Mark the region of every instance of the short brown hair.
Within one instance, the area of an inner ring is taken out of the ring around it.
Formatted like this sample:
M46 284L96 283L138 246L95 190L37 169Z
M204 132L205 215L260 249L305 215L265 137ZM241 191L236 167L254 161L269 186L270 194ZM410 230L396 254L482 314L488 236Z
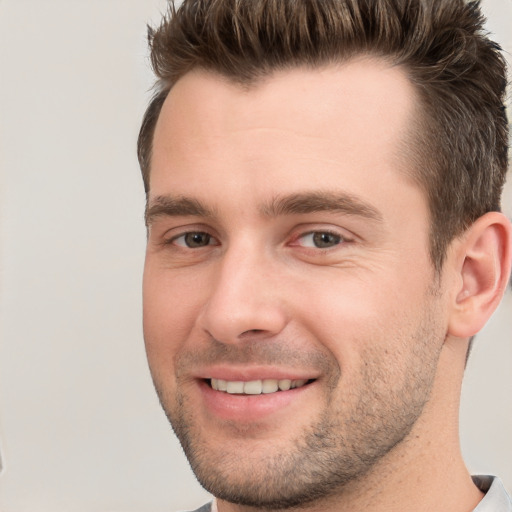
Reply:
M407 152L412 158L414 176L427 195L431 217L430 253L436 271L441 269L448 244L485 212L500 210L500 200L508 163L508 124L505 110L506 64L498 45L489 39L483 29L484 22L479 3L462 0L185 0L178 9L171 1L168 14L157 29L149 29L152 66L157 77L156 92L144 116L138 142L138 155L146 191L148 193L153 135L160 111L169 91L179 78L192 69L201 68L224 76L237 83L248 86L276 71L300 66L312 68L343 62L359 54L380 57L405 70L418 93L421 115L409 138Z

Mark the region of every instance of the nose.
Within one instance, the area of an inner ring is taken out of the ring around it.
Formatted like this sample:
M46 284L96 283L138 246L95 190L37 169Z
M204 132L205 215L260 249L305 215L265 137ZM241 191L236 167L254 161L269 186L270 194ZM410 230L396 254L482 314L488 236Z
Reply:
M249 337L269 338L281 332L287 322L284 297L280 286L278 269L262 255L252 254L250 250L228 250L221 260L217 261L218 266L212 274L209 292L198 319L201 328L217 341L224 343L237 343Z

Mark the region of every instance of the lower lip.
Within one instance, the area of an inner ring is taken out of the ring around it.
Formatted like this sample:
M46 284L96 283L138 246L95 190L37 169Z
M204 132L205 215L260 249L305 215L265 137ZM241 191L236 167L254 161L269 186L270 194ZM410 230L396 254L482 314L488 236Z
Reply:
M205 405L208 411L215 416L221 419L231 421L244 422L248 423L262 420L271 415L282 412L286 408L290 407L314 386L314 382L299 388L292 389L287 391L279 391L274 393L254 395L241 395L231 394L214 390L204 381L200 381L199 385Z

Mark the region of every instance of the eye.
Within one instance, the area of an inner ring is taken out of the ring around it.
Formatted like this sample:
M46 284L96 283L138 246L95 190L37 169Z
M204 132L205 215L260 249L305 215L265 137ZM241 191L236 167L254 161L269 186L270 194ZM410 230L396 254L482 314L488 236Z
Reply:
M315 248L322 249L327 249L338 245L345 240L341 235L334 233L326 231L316 231L314 232L307 233L298 238L298 243L303 247Z
M172 239L170 242L181 247L191 248L192 249L205 247L211 245L218 245L217 241L209 234L205 232L187 232Z

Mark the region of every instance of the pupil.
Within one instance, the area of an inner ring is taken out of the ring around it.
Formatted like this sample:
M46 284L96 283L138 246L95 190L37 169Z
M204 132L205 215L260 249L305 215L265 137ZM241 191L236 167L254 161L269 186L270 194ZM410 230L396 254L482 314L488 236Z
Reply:
M204 246L209 244L210 237L208 234L204 233L190 233L186 235L186 244L190 247L199 247Z
M321 232L319 233L315 233L313 237L315 245L320 248L330 247L335 245L339 243L342 237L329 233Z

